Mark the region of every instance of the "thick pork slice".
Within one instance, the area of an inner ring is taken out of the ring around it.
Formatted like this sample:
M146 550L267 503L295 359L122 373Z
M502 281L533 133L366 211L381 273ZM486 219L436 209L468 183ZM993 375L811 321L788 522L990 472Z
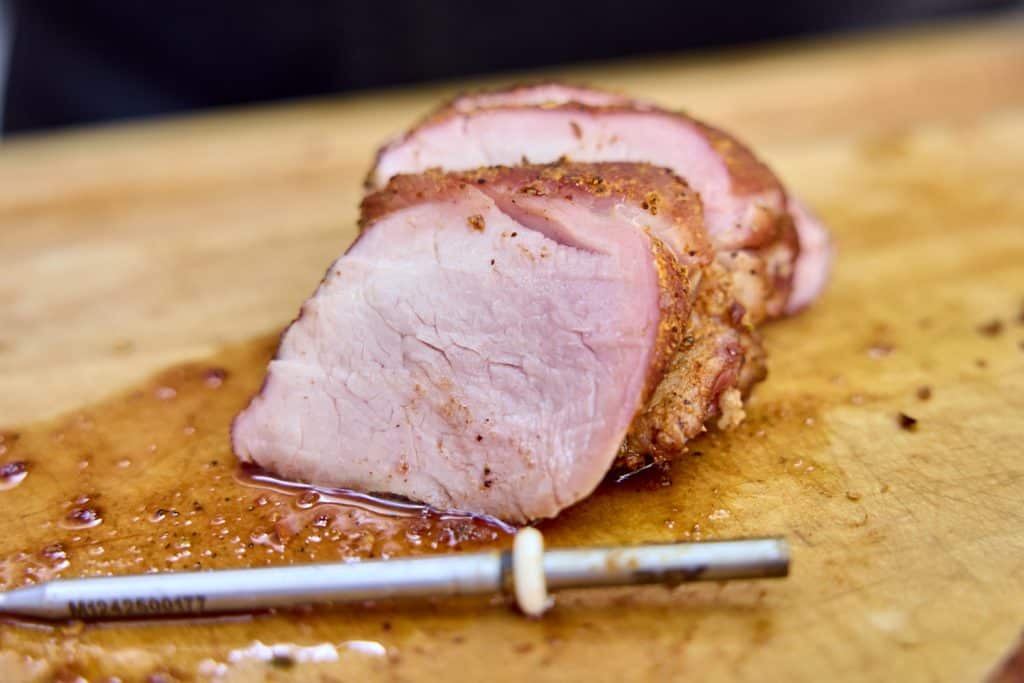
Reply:
M752 324L796 309L815 297L828 271L827 234L818 222L808 221L794 225L794 215L790 213L786 194L777 177L741 143L723 132L684 115L601 91L554 84L546 84L461 96L382 149L368 179L369 187L380 187L397 173L416 173L429 168L456 170L499 164L551 162L564 157L574 161L622 161L645 162L673 169L701 194L708 230L724 265L732 274L731 290ZM802 241L824 243L807 265L797 265ZM794 275L802 270L805 289L794 298Z
M635 164L567 165L503 168L464 173L399 176L364 202L364 230L355 244L335 262L285 335L262 388L232 426L233 447L239 456L291 479L402 496L443 508L493 515L516 522L552 516L590 493L610 469L631 426L681 348L697 282L710 257L696 194L668 171Z

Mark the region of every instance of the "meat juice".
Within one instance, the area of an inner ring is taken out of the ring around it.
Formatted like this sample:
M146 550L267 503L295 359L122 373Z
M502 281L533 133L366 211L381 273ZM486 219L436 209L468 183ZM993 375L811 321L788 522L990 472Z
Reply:
M134 389L51 422L3 429L0 444L0 507L17 520L0 539L0 588L9 589L62 578L372 559L509 547L514 528L498 521L436 511L408 502L287 482L254 468L240 466L229 445L229 423L258 387L278 341L276 334L231 347L211 358L169 368ZM764 430L809 429L813 407L787 403L785 407L761 406L741 428L727 434L713 433L693 442L689 454L668 468L647 470L618 483L613 475L590 498L539 525L551 546L690 540L778 532L744 517L741 490L753 481L785 480L827 495L841 495L827 469L805 460L791 462L771 450ZM131 643L144 650L152 642L176 643L125 672L192 672L251 642L301 641L317 645L320 631L349 635L354 643L368 639L401 650L405 631L428 624L457 633L483 617L503 623L519 619L509 610L473 599L404 605L373 605L286 611L221 619L168 620L141 624L34 624L13 620L0 621L0 649L51 661L57 651L75 675L109 671L104 649ZM602 590L579 599L602 601Z

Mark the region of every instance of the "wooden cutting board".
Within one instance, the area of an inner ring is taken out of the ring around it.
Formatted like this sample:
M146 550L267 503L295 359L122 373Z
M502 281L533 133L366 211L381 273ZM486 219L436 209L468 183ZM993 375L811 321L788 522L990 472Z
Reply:
M839 255L831 286L816 308L767 329L772 375L755 393L748 422L734 433L710 435L663 479L604 489L544 528L552 545L785 534L794 544L793 574L786 581L569 594L540 622L483 602L339 609L218 621L51 627L0 622L0 670L5 680L87 677L253 680L518 680L980 680L1007 654L1024 620L1024 22L943 25L928 30L686 58L653 59L548 73L612 87L708 118L747 139L834 228ZM313 519L295 521L294 537L267 539L258 525L281 520L263 510L296 511L289 497L246 487L235 474L223 427L257 384L273 337L352 237L362 178L377 143L406 126L456 86L387 92L12 140L0 147L0 463L26 462L24 479L0 493L0 579L5 587L55 576L301 561L413 548L407 521L389 529L368 518L352 518L344 537L311 542ZM432 529L438 549L508 543L501 532ZM900 428L900 412L917 419L914 430Z

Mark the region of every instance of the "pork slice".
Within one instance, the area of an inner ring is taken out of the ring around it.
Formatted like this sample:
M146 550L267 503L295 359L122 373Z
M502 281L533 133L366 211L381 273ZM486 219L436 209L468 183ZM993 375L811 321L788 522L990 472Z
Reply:
M237 455L291 479L403 496L441 508L493 515L516 523L551 516L589 494L609 470L634 419L652 395L683 342L697 275L711 258L702 231L700 202L686 185L666 171L631 163L502 168L466 173L399 176L364 202L364 229L355 244L335 262L284 336L261 389L232 425L232 442Z
M554 162L564 156L575 162L631 161L671 168L701 194L707 229L718 245L733 248L758 245L774 237L769 213L785 213L785 195L775 175L744 146L720 131L681 114L672 113L601 92L555 84L546 84L459 98L383 148L366 182L371 189L382 187L393 175L418 173L428 169L463 170L496 165Z
M455 170L525 161L548 162L564 157L577 161L626 161L647 162L674 170L699 192L703 200L708 231L721 254L723 265L733 273L733 295L744 307L750 322L756 323L798 308L789 303L800 250L799 231L787 209L787 198L779 179L745 146L726 133L686 116L602 91L551 83L460 97L381 150L376 165L368 177L368 186L377 188L397 173L412 173L433 167ZM818 258L803 267L808 279L823 283L827 274Z
M800 201L795 198L789 197L789 208L795 224L796 231L799 236L800 256L795 266L792 291L787 303L787 313L796 313L809 305L820 295L826 284L831 267L833 250L828 230L820 220Z

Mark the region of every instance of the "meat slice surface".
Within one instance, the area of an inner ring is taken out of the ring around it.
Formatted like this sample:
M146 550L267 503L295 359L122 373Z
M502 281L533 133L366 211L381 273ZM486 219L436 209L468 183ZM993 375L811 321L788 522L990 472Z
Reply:
M399 176L364 202L363 231L354 245L334 263L285 335L262 388L232 425L232 443L237 455L286 477L318 484L400 495L438 507L492 515L517 523L552 516L590 493L610 469L633 422L657 388L681 348L700 275L711 259L697 195L668 171L637 164L565 165Z
M461 96L382 149L367 182L370 187L379 187L397 173L414 173L430 168L458 170L498 164L551 162L561 158L584 162L617 161L645 162L672 169L701 194L709 234L721 254L722 265L734 274L730 286L752 324L796 310L817 295L828 271L827 234L818 222L794 220L807 216L804 212L791 213L782 183L749 149L728 134L684 115L602 91L550 83ZM804 264L799 257L802 241L826 244ZM807 288L794 299L794 278L798 270L805 273L801 281Z

